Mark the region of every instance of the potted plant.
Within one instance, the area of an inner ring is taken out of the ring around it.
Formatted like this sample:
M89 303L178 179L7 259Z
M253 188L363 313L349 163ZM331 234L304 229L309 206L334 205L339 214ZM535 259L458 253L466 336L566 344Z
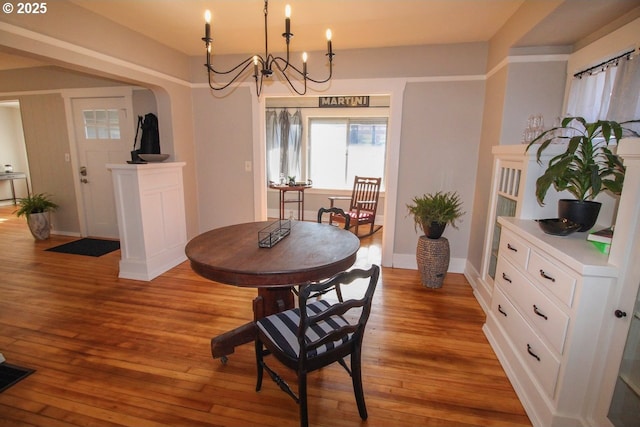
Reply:
M413 204L407 204L408 212L413 215L415 229L421 228L427 238L434 239L440 238L448 224L457 229L456 221L465 213L461 211L462 203L457 192L445 192L439 191L435 193L425 194L422 197L413 197Z
M558 191L567 190L576 199L560 199L558 209L559 217L568 219L581 225L580 231L587 231L594 225L602 204L593 200L600 192L607 190L616 195L621 194L625 170L622 162L610 147L624 136L639 136L636 132L623 126L630 123L640 122L640 120L621 122L599 120L591 124L581 117L565 117L560 125L544 131L527 146L527 151L535 145L540 144L537 150L537 159L539 163L542 154L551 143L567 142L565 151L551 158L545 171L536 181L536 197L539 204L543 206L545 196L552 185Z
M418 269L421 275L422 284L428 288L441 288L450 262L450 250L448 240L441 237L448 223L453 227L457 228L456 221L465 213L461 211L462 203L459 196L456 192L439 192L413 198L413 204L407 204L408 212L413 215L415 229L421 228L425 235L419 236L416 252L416 257Z
M58 205L52 201L48 195L43 193L30 195L18 201L18 208L14 213L19 217L26 216L28 225L33 237L39 240L44 240L50 237L50 221L49 216L51 212L56 210Z

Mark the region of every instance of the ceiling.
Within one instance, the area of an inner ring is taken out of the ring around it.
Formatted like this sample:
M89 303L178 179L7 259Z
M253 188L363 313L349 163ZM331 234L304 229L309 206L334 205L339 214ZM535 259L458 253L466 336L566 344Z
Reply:
M270 0L269 5L269 38L271 50L283 51L284 12L285 4L291 4L291 30L295 35L292 41L291 51L326 50L325 30L330 27L333 33L333 45L336 50L375 47L482 42L490 40L526 0ZM148 36L164 44L189 55L203 55L204 11L208 9L213 13L212 30L215 54L262 53L264 49L264 0L70 0L75 4ZM640 0L528 0L561 4L557 9L519 43L528 46L571 45L619 16L640 5Z
M325 29L331 28L333 35L333 50L339 52L346 49L475 42L489 41L523 4L525 0L270 0L269 5L269 46L271 51L283 51L284 7L288 2L292 7L291 30L294 34L291 44L291 52L326 50ZM204 11L210 9L213 15L212 25L213 49L214 54L264 53L264 0L68 0L73 3L103 17L154 39L163 44L191 56L203 55ZM517 46L570 46L619 17L634 9L639 10L640 0L526 0L556 3L560 5L531 31L517 42ZM0 69L21 68L21 59L0 51ZM23 66L35 66L33 62Z
M284 14L285 4L291 4L291 31L294 35L291 48L295 51L325 50L326 46L325 31L331 27L335 49L344 49L406 45L456 43L488 40L520 6L523 0L270 0L269 5L269 43L274 51L283 51ZM230 54L262 52L264 48L264 0L259 0L70 0L78 5L144 34L189 55L203 55L204 13L208 8L213 13L212 26L214 53Z

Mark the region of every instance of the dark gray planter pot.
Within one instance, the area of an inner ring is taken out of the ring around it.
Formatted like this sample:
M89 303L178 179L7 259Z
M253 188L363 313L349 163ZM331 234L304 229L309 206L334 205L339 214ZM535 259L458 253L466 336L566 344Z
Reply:
M560 199L558 202L558 214L560 218L565 218L581 225L581 228L576 231L583 232L588 231L596 224L601 206L601 202L589 201L581 201L573 199Z
M430 239L437 239L441 237L446 227L447 223L432 222L430 225L423 224L423 231L425 232L425 236Z

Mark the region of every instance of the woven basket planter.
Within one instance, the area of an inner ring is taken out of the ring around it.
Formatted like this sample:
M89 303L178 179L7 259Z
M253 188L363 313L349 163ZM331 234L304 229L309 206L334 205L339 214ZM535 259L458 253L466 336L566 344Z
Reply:
M421 280L424 287L431 288L441 288L449 265L450 257L450 249L448 240L443 237L436 239L430 239L425 236L420 236L417 245L416 256L418 268L421 275Z

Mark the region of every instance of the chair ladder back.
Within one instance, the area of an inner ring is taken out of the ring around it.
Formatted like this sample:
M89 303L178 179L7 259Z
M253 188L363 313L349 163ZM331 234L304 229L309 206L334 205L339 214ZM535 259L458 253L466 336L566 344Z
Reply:
M322 283L304 285L298 293L299 307L306 307L308 298L312 297L328 287L350 285L357 279L369 278L369 282L363 296L358 299L350 299L346 301L333 304L328 308L318 313L311 315L305 310L300 310L300 326L298 332L298 340L300 347L300 359L306 359L307 352L314 350L323 345L337 341L349 342L355 339L360 340L370 314L372 301L379 276L379 269L378 265L373 265L369 270L355 269L341 273ZM317 340L309 340L308 330L319 327L320 323L333 320L337 316L342 316L355 309L361 309L357 322L349 323L337 328L325 336ZM355 335L347 339L349 334Z
M377 208L377 204L380 190L381 178L362 177L356 176L355 178L351 201L351 210L355 210L359 208L370 212L375 212Z

